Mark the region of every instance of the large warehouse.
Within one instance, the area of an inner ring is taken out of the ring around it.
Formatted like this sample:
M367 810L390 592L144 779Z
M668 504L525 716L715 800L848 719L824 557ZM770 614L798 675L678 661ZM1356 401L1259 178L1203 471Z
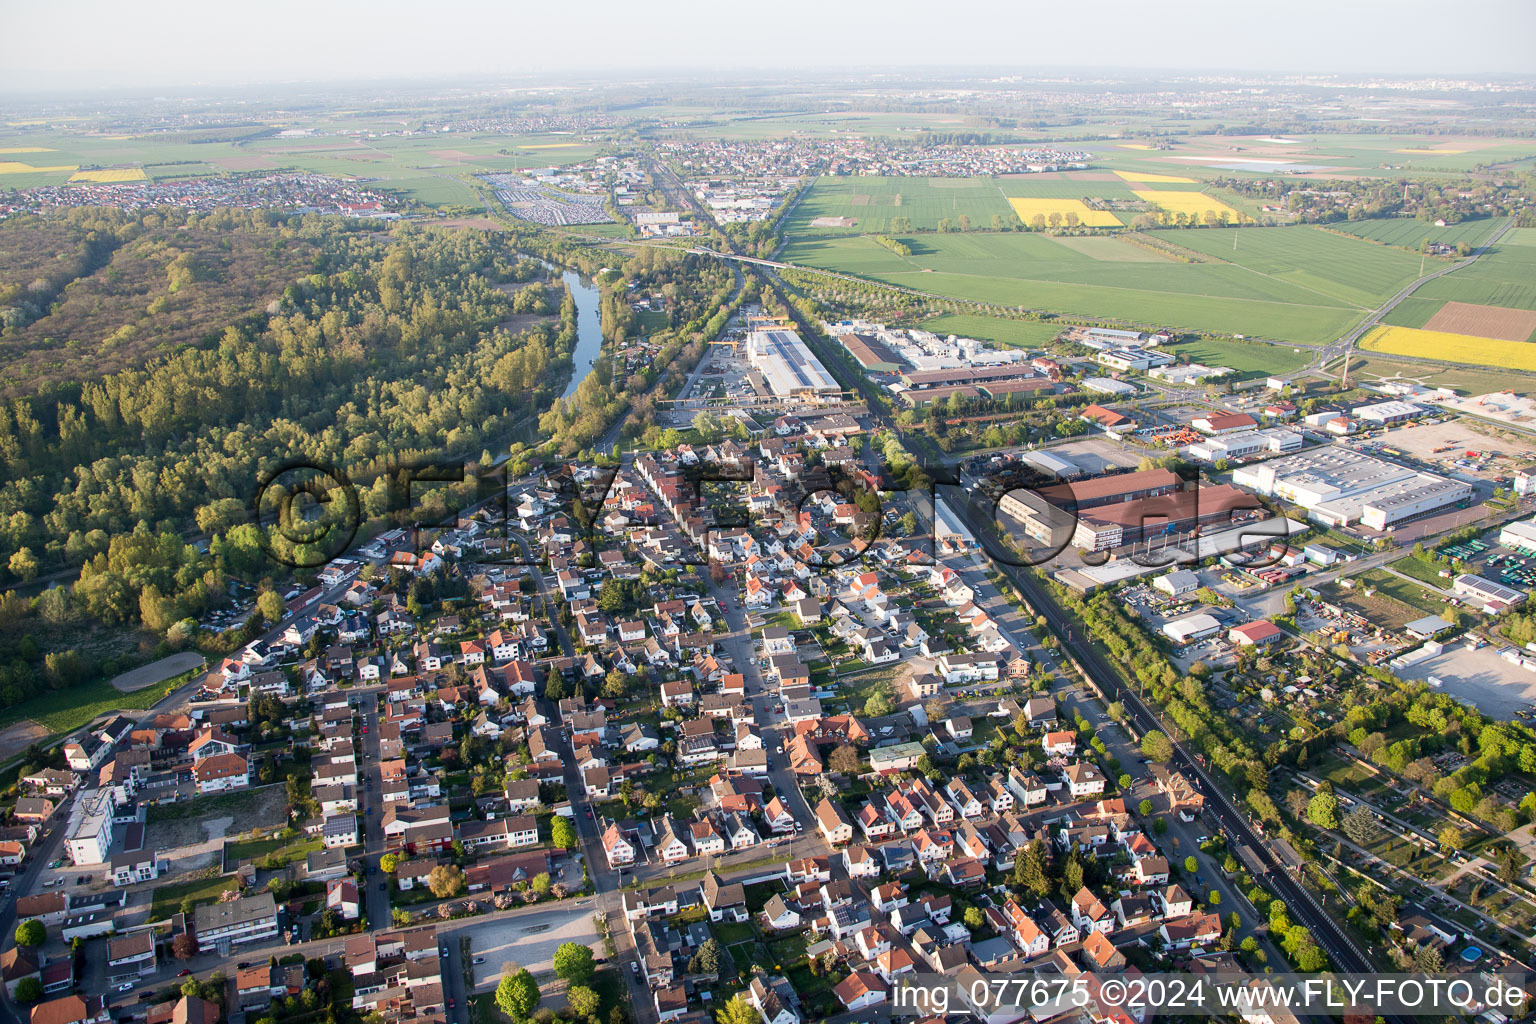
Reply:
M750 332L746 345L749 364L762 374L769 387L777 397L807 398L840 393L842 389L794 331L783 329Z
M1346 526L1357 522L1378 531L1401 521L1456 504L1474 495L1470 485L1393 464L1346 448L1328 446L1268 462L1239 468L1233 475L1233 483L1266 496L1277 497L1306 509L1311 519L1326 526Z

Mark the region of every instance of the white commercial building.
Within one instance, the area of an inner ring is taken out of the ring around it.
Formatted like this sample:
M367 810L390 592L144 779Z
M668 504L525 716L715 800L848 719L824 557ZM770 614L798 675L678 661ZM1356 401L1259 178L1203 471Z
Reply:
M1536 555L1536 521L1528 520L1509 523L1502 528L1498 540L1499 545L1530 554Z
M814 397L818 395L841 393L841 387L795 332L785 328L751 332L746 343L748 362L762 374L765 381L774 394L781 397Z
M1307 510L1311 519L1326 526L1343 526L1358 522L1378 530L1410 517L1453 505L1473 496L1471 485L1402 467L1346 448L1328 446L1264 463L1242 467L1233 473L1233 483L1258 493L1291 502Z
M1097 393L1115 396L1134 395L1139 390L1134 386L1112 378L1098 377L1084 377L1079 383L1086 390Z
M1183 569L1178 569L1161 576L1152 581L1152 586L1160 591L1174 597L1195 591L1200 588L1200 582L1198 577L1194 572Z
M1384 425L1407 421L1424 414L1426 410L1415 404L1398 400L1384 402L1355 407L1351 412L1354 417L1369 424Z
M1198 613L1166 623L1162 627L1163 632L1176 644L1183 644L1219 633L1221 627L1220 622L1209 613Z
M1281 428L1271 428L1213 437L1191 445L1186 449L1190 457L1209 463L1214 463L1222 459L1236 459L1267 452L1284 453L1297 451L1302 447L1303 437L1298 431Z
M1460 596L1471 598L1483 604L1486 611L1493 613L1524 602L1527 596L1524 592L1477 575L1463 574L1456 577L1453 583L1453 591Z

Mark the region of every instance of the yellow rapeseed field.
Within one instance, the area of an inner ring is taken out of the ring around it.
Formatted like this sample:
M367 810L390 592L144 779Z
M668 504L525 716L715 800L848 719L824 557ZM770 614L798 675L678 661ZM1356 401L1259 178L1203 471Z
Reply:
M1091 209L1082 200L1057 198L1028 198L1010 197L1008 201L1022 222L1028 225L1036 214L1049 218L1052 213L1060 214L1064 220L1068 213L1075 213L1082 225L1092 227L1122 227L1122 223L1112 212Z
M1507 368L1519 370L1536 371L1536 344L1504 340L1397 326L1377 326L1361 340L1361 347L1369 351Z
M45 147L0 147L0 154L9 155L48 152L54 152L55 150Z
M1461 149L1448 149L1421 148L1417 149L1400 149L1393 152L1401 154L1432 155L1458 155L1467 152L1467 150Z
M142 181L147 178L142 168L116 168L78 171L68 180L72 182L114 183Z
M1126 143L1120 144L1120 148L1149 151L1154 149L1155 147L1145 144Z
M1154 203L1170 213L1185 213L1202 219L1207 211L1215 211L1218 215L1225 211L1234 223L1249 219L1234 209L1219 200L1200 192L1165 190L1139 190L1132 190L1138 198L1146 202Z
M0 161L0 175L15 174L44 173L56 173L74 171L77 165L53 166L37 166L15 161Z
M1197 180L1192 178L1131 171L1115 171L1116 174L1124 180L1130 182L1155 183L1169 183L1186 184L1197 183Z
M580 146L581 143L567 142L561 143L535 144L517 146L521 149L534 150L564 148L574 148Z

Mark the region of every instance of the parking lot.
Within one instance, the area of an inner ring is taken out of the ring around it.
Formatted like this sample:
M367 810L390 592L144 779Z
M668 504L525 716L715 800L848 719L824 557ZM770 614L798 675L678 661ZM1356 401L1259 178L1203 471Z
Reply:
M504 965L511 963L537 974L551 969L554 952L564 942L574 942L589 945L598 957L604 956L602 942L593 918L593 904L591 898L551 906L548 911L483 921L471 930L471 964L474 988L494 982L503 973Z
M1462 642L1447 646L1442 653L1398 670L1401 677L1426 681L1432 676L1441 681L1439 689L1478 708L1482 712L1500 720L1510 720L1536 703L1536 672L1529 671L1500 657L1497 646L1492 644L1471 651Z

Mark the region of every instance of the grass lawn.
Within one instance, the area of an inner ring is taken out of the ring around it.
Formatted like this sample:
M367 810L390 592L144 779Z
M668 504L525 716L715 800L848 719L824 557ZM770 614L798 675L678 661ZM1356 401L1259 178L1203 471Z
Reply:
M66 689L39 695L0 713L0 728L28 719L35 721L55 734L67 733L101 716L125 710L143 710L148 709L191 680L193 673L189 672L129 693L120 692L104 678Z
M196 905L215 903L223 892L237 887L238 881L234 876L221 876L212 878L197 879L158 886L153 890L150 914L151 920L161 920L179 912L183 898L191 897Z
M1211 366L1226 366L1235 370L1237 378L1252 378L1299 370L1312 358L1312 351L1283 345L1222 341L1210 339L1167 346L1174 351L1188 356L1191 361Z
M1427 615L1439 615L1451 622L1458 621L1465 609L1451 607L1443 602L1441 597L1414 583L1378 569L1363 574L1359 579L1404 603L1419 609Z
M1390 564L1390 568L1398 572L1415 578L1432 586L1440 587L1449 582L1438 575L1440 568L1427 560L1413 555L1404 558Z
M224 849L226 863L237 864L246 859L258 860L271 854L280 853L286 856L290 861L304 858L309 853L323 848L323 841L319 838L298 838L286 841L275 836L271 838L255 840L238 840L227 842Z

